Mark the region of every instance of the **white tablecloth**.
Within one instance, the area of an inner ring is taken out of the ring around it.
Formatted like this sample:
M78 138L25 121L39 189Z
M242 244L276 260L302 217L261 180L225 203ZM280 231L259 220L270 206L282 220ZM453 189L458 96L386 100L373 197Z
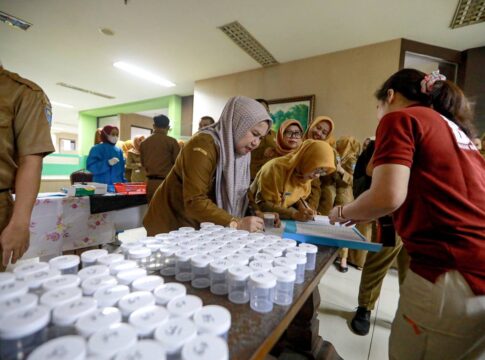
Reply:
M52 255L57 255L64 251L108 243L113 241L116 232L141 226L144 213L146 212L146 205L91 215L90 210L89 197L68 197L42 196L37 199L32 214L30 228L30 247L22 259Z

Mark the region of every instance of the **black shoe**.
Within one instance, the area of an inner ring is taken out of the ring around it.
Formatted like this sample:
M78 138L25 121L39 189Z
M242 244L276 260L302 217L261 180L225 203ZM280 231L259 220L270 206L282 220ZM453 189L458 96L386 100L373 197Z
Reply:
M363 336L368 334L370 327L370 317L371 311L368 310L364 307L358 307L355 315L351 322L350 326L352 330L355 334Z
M348 272L348 268L346 265L345 267L341 265L340 264L338 268L340 272L344 273Z

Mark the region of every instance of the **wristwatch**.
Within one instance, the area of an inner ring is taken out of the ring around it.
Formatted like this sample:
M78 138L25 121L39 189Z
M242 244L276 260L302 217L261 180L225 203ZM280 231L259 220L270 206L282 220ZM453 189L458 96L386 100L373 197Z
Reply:
M238 229L237 228L239 224L239 219L237 218L232 218L229 224L229 227L234 229Z

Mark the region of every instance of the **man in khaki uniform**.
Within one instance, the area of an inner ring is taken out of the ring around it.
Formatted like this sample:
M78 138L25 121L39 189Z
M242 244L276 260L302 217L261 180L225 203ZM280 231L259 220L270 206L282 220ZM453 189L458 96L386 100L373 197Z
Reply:
M50 136L51 107L48 99L41 88L34 83L6 70L0 65L0 251L0 271L3 271L10 261L14 264L26 252L29 246L29 228L32 210L39 190L43 157L55 150ZM16 195L15 202L11 199L14 191Z
M172 168L180 150L179 144L175 139L167 135L169 128L170 121L168 117L164 115L159 115L154 118L154 133L141 143L140 148L140 153L141 163L146 172L147 178L147 194L148 202L150 202L153 195L160 184L161 184Z

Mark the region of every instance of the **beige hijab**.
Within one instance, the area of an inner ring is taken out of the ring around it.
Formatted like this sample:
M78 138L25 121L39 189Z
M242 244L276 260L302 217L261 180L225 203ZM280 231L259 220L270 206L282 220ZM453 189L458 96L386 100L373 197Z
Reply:
M218 163L216 173L216 199L217 205L235 217L244 217L248 204L247 192L250 184L250 163L251 157L250 153L243 155L238 155L235 150L235 146L246 134L255 125L263 121L267 121L271 129L272 121L267 111L261 104L254 100L246 97L239 96L229 99L224 109L218 122L202 129L199 133L206 133L212 136L219 149Z

